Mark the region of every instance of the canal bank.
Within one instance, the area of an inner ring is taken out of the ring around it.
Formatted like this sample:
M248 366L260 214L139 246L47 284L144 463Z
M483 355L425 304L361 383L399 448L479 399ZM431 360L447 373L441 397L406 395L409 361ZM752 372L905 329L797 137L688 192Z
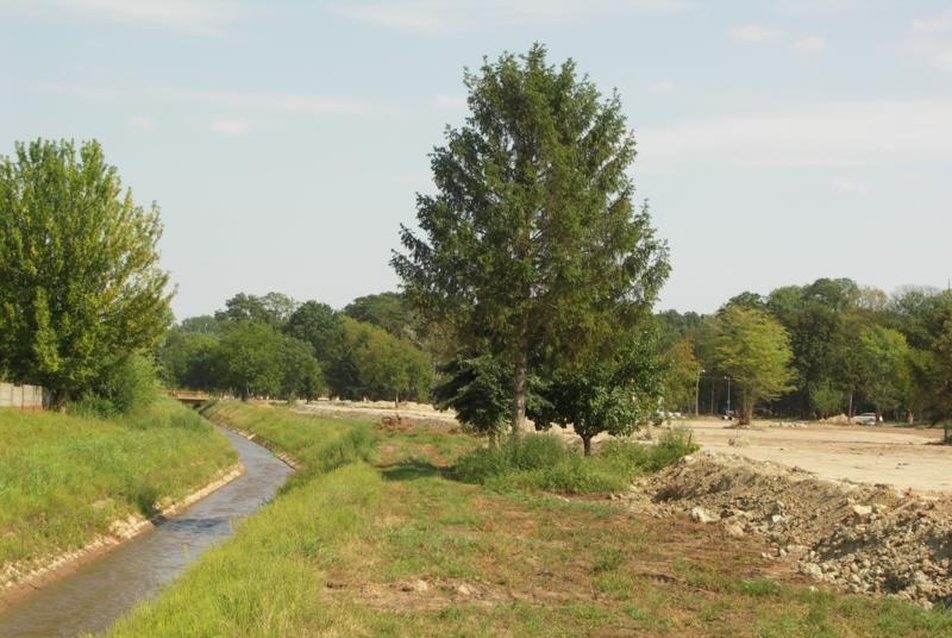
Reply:
M63 565L29 586L30 592L0 612L0 636L7 638L38 636L74 636L82 632L102 631L139 601L149 598L208 549L231 535L237 522L270 501L292 470L289 466L262 447L224 428L223 433L237 449L244 472L236 476L225 475L202 491L207 496L190 507L178 505L178 514L167 518L159 517L150 522L132 521L118 536L80 557L62 560ZM123 532L131 539L123 539Z

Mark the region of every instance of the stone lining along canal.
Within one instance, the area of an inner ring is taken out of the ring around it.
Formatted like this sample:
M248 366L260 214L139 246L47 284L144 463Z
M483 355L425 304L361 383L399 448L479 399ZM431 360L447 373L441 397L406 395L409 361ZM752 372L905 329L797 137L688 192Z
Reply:
M70 637L85 632L101 632L137 603L151 596L180 573L204 551L232 534L235 522L257 510L271 499L292 470L263 447L227 430L222 430L238 451L246 473L192 506L176 517L168 519L149 532L127 542L62 578L45 585L36 592L0 612L0 634L3 638L52 637Z

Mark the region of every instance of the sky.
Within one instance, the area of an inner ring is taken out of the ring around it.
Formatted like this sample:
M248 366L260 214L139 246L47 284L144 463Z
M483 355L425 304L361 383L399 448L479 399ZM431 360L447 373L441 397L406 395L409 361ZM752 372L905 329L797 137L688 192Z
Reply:
M808 284L821 277L845 277L892 294L907 286L948 287L952 269L952 3L927 0L271 0L0 0L0 155L11 156L16 142L43 139L97 139L139 205L159 204L164 227L160 257L177 290L172 306L177 319L212 313L238 292L260 295L273 291L342 308L356 297L399 289L388 260L399 245L399 225L416 226L416 193L433 193L428 154L467 118L463 73L505 53L524 53L536 42L546 45L552 65L571 58L606 97L616 89L639 150L630 172L638 201L648 200L657 235L668 242L672 272L655 309L709 313L742 291L766 294L780 286Z

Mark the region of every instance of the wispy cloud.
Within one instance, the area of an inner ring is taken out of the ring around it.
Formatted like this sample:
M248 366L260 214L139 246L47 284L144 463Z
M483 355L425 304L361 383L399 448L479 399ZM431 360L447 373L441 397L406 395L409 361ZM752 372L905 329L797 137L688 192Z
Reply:
M737 27L730 32L732 38L739 41L751 43L764 43L778 41L782 36L781 32L763 27L755 24L750 24Z
M602 16L679 11L689 6L688 0L445 0L396 0L387 2L339 2L330 8L336 14L376 26L394 29L430 32L450 31L491 26L521 26L563 24L571 24Z
M648 87L648 92L655 94L668 94L673 92L675 87L673 83L668 81L660 81L652 84Z
M285 114L329 114L363 116L373 116L394 113L394 109L386 105L362 99L322 95L219 91L172 87L132 87L98 86L82 83L38 82L37 87L43 91L88 100L111 102L143 100L198 104L234 112L245 112L249 111Z
M234 23L253 17L258 11L236 0L37 0L29 3L19 2L13 5L15 10L42 17L55 18L65 15L86 17L90 19L215 34L222 34Z
M805 57L820 54L826 49L826 44L825 40L818 36L812 35L795 40L790 46L791 52L799 56Z
M845 177L839 177L833 180L832 186L835 191L841 194L857 197L862 197L868 194L869 190L869 184L863 181Z
M927 61L936 69L946 72L952 72L952 10L948 10L938 16L930 18L920 18L912 21L911 28L912 36L908 47L912 54Z
M751 114L688 121L671 126L639 131L638 137L643 167L661 171L685 164L725 164L749 167L798 167L819 166L846 168L902 164L923 161L934 161L952 164L952 100L921 101L902 101L830 102Z
M431 104L434 109L442 111L465 111L468 107L466 97L460 96L438 95L432 100Z
M952 10L948 10L938 16L931 18L922 18L914 19L912 23L912 30L914 33L927 34L947 32L952 32Z
M155 129L157 126L157 122L152 118L144 116L132 116L127 121L127 126L134 129L147 130Z
M779 30L769 28L756 24L747 24L732 29L729 33L730 38L736 41L754 45L766 45L787 44L790 52L800 57L815 56L825 51L826 43L824 39L816 35L811 35L796 37Z
M209 128L214 132L225 136L234 137L244 136L251 131L251 125L249 121L239 118L223 118L212 121Z

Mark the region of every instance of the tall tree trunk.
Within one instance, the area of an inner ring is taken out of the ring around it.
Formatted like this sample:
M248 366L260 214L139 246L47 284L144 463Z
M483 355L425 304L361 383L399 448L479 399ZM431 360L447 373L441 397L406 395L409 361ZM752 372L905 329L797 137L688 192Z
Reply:
M528 340L524 333L520 338L516 357L515 366L513 396L513 405L511 425L512 433L516 434L521 433L525 419L528 365Z

